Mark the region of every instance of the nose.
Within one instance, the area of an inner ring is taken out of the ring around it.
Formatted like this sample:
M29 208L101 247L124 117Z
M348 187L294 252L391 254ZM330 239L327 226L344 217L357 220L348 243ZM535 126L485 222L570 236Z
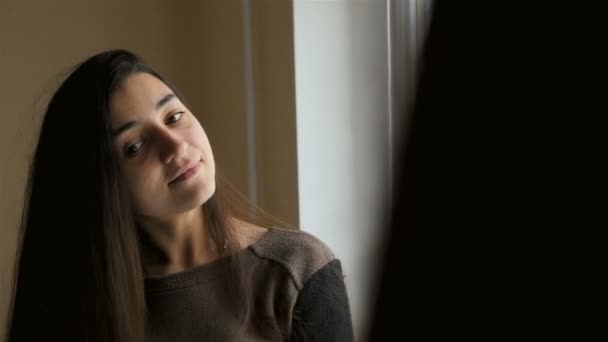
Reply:
M162 162L167 164L172 162L176 158L178 159L185 154L188 147L188 143L182 137L177 134L166 129L163 129L158 132L157 139L158 144L159 148L159 156Z

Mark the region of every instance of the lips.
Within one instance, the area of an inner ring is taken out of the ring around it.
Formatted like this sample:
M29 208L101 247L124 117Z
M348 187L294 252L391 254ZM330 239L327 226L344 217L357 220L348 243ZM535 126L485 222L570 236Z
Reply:
M184 181L190 178L197 173L201 165L199 161L197 161L184 167L179 170L171 179L169 183L170 185Z

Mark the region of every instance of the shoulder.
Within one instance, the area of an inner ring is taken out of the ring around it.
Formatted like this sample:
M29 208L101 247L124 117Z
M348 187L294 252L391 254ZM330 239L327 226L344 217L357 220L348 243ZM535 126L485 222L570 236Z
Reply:
M264 237L251 246L252 251L260 258L269 260L278 263L289 272L299 290L303 287L306 282L318 271L336 258L328 246L318 238L311 234L303 231L272 228L268 230Z

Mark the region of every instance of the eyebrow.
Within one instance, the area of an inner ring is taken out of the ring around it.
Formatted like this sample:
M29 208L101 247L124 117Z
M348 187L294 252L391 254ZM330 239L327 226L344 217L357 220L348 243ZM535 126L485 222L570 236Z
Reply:
M159 100L155 107L156 111L160 109L166 104L174 98L175 98L175 94L171 93L170 93L166 95L160 100Z
M117 137L126 131L138 125L139 125L139 123L135 121L131 121L126 123L118 128L114 130L113 129L112 135L115 139ZM176 97L174 93L169 93L162 98L156 103L155 108L156 111L160 110L161 108L169 102Z

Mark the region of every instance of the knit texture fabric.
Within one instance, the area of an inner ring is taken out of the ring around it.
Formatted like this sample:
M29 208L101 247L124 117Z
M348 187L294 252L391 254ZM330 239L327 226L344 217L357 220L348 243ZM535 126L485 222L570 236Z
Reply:
M189 270L164 276L149 277L145 279L146 298L148 309L147 340L151 342L164 341L335 341L353 341L351 316L340 262L323 242L307 232L270 229L260 240L240 252L247 275L252 281L253 298L250 324L243 326L239 323L236 313L225 301L226 277L229 270L229 258L223 258Z

